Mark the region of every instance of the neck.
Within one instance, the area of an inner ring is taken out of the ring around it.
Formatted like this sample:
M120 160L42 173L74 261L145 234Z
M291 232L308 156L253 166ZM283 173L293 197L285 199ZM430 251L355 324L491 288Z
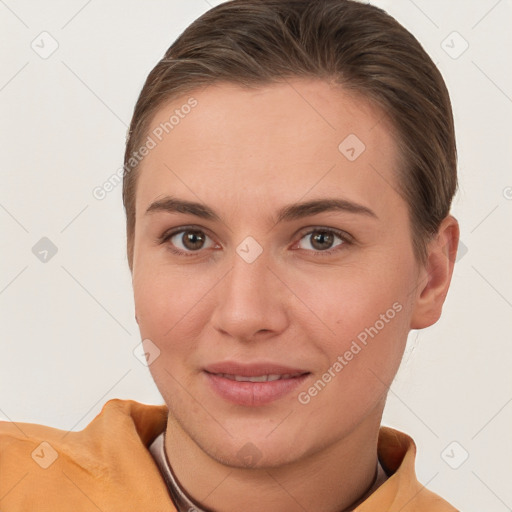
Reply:
M179 484L192 499L204 509L222 512L238 512L243 502L245 512L303 512L308 509L317 512L338 512L349 510L366 494L374 481L377 462L377 444L382 408L372 414L343 438L301 459L285 465L251 469L230 467L213 458L203 451L183 430L170 414L166 432L166 452Z

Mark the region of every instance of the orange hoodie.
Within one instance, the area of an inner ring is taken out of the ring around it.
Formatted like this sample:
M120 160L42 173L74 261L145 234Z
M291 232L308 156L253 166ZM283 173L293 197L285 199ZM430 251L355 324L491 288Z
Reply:
M133 512L144 511L159 512L176 512L160 472L148 448L151 443L165 428L168 412L166 405L146 405L130 400L113 399L107 402L100 413L85 429L79 432L68 432L36 424L0 422L0 512ZM410 436L386 427L381 427L378 446L379 459L387 471L394 472L372 495L356 508L356 512L455 512L455 508L425 488L417 481L414 470L415 446Z

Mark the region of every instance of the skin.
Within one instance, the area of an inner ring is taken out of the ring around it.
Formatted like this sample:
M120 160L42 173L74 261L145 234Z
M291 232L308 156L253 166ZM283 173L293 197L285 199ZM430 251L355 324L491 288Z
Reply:
M142 338L151 340L161 351L149 369L170 411L165 446L179 482L198 503L220 512L238 511L242 502L245 510L334 512L347 508L364 494L373 481L377 458L377 437L388 388L399 366L409 330L425 328L438 320L449 285L459 234L456 220L450 216L443 221L437 237L429 244L427 262L422 266L414 257L407 204L396 190L397 149L392 129L377 108L340 88L319 80L297 80L247 90L231 84L216 84L182 97L161 108L153 119L152 128L163 122L192 95L199 103L142 161L136 195L136 225L134 239L133 281L136 315ZM209 386L203 370L206 365L227 360L249 363L269 361L310 371L300 388L271 403L256 407L236 405L222 398ZM350 348L352 342L398 302L402 309L306 405L299 402L298 393L306 391ZM372 210L376 216L345 211L326 211L293 220L277 222L278 211L288 204L324 198L342 198ZM211 220L184 213L146 210L154 202L168 196L208 205L220 218ZM181 233L164 243L156 241L165 231L183 226L201 230L206 238L201 249L185 245ZM337 148L348 134L355 134L367 147L355 161L349 161ZM250 235L264 251L249 264L235 250ZM345 240L336 237L315 246L313 236L323 229L338 229L351 235ZM253 454L249 467L239 453ZM171 246L192 256L173 254Z

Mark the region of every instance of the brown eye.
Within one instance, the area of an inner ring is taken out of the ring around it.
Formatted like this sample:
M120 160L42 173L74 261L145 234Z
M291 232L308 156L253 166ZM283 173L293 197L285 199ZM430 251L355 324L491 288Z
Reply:
M197 231L185 231L181 236L181 240L185 248L191 250L196 250L201 249L205 242L206 237L203 232Z
M196 229L179 229L162 237L162 243L167 243L172 250L180 254L188 254L201 251L201 250L213 247L215 244L211 238L204 233L204 231Z
M323 250L331 248L334 241L334 234L327 232L318 232L311 235L311 246L318 250Z
M305 249L314 253L319 253L323 252L329 254L333 250L337 250L338 246L345 245L348 241L344 234L330 229L314 229L304 234L300 240L298 248Z

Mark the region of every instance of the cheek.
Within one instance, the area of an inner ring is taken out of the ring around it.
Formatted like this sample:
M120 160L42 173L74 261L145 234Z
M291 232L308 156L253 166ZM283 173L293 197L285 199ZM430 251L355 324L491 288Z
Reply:
M164 279L159 279L156 273L138 269L144 265L138 265L134 274L133 285L135 308L140 330L143 337L151 338L156 337L160 338L159 331L166 327L162 325L164 317L163 312L167 308L168 294L166 291L166 284ZM169 324L173 319L169 318Z
M412 266L399 266L400 272L390 269L385 273L378 267L373 269L360 267L347 268L332 275L329 279L317 281L308 287L306 282L297 285L297 294L301 296L324 325L320 332L313 332L312 325L322 325L311 313L297 317L303 331L309 333L310 343L315 344L315 352L319 354L317 372L322 373L329 369L337 375L344 375L343 379L336 379L338 383L355 389L364 381L380 379L387 384L391 381L400 363L407 339L412 311L410 284L413 277Z
M209 302L204 294L213 286L203 273L202 279L197 279L197 270L187 269L176 270L166 266L146 265L142 268L148 269L134 274L133 287L136 313L140 332L142 339L150 339L157 345L161 352L159 363L164 363L166 368L171 368L175 371L180 364L189 364L198 348L199 340L210 316L209 307Z
M329 334L323 337L315 336L316 352L322 356L316 358L315 377L305 388L300 390L297 398L300 404L307 404L305 412L315 416L319 411L323 411L322 423L317 427L330 429L334 432L348 421L347 416L355 420L364 416L382 402L398 370L406 344L411 310L406 294L401 295L388 288L385 292L372 289L372 293L363 293L356 298L347 287L348 296L343 296L339 302L330 302L335 335Z
M150 339L161 350L161 356L165 356L167 340L174 336L179 319L183 315L178 298L180 294L178 289L171 287L171 283L163 276L159 276L158 273L145 271L137 274L133 281L135 308L141 339Z
M324 321L324 326L330 330L333 340L340 337L354 336L377 323L381 327L381 322L389 325L388 319L394 320L398 316L405 317L404 311L410 311L411 293L413 274L407 266L401 266L400 273L392 269L382 270L383 266L378 265L366 266L362 265L338 268L329 273L313 273L293 282L294 291L310 311L305 320L312 320L313 314ZM395 314L400 309L400 315Z
M200 300L203 287L197 281L197 275L188 275L183 272L179 274L174 270L161 265L148 263L139 265L134 274L133 285L135 305L137 315L141 329L148 329L161 340L187 313Z
M197 300L195 292L185 285L170 272L160 272L156 267L144 266L147 270L135 273L133 283L135 306L141 339L149 339L159 348L159 355L149 367L150 372L156 384L167 403L176 403L180 398L178 381L183 386L188 387L190 375L186 373L184 366L188 366L187 362L196 349L195 341L199 338L194 330L199 323L190 321L194 318L195 309L193 305Z

